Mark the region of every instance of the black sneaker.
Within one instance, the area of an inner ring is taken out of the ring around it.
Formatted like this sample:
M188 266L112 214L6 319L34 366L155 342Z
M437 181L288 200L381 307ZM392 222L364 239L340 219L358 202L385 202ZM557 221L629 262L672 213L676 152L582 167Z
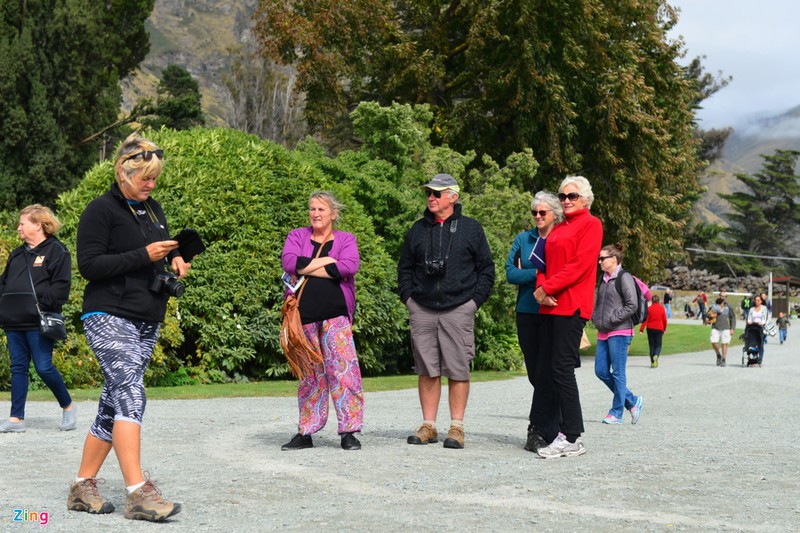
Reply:
M722 360L721 355L720 353L716 353L716 366L721 366L721 362Z
M548 444L542 435L540 430L535 426L529 424L527 432L527 439L524 448L525 450L537 453L539 449L546 447Z
M361 444L359 440L351 433L343 433L341 436L341 445L342 449L347 450L361 450Z
M292 438L289 442L280 447L282 451L304 449L313 447L312 437L309 435L303 435L298 433L292 437Z

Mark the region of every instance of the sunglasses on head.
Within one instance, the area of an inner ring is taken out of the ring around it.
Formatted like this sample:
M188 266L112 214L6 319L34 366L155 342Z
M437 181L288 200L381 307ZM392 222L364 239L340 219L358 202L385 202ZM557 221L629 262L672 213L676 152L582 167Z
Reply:
M599 262L603 262L603 261L612 257L613 256L600 256L599 258Z
M542 218L546 217L546 216L549 211L550 210L532 210L532 214L533 216L537 216L537 215Z
M573 202L580 198L580 194L576 192L572 192L567 194L563 193L558 193L558 197L561 202L563 202L568 199L572 202Z
M430 189L426 189L425 191L426 197L430 197L432 194L436 199L441 198L442 192L443 191L438 191Z
M147 162L151 160L154 155L160 159L163 159L163 150L158 149L153 151L144 151L133 154L129 156L122 160L123 163L129 160L133 159L138 158Z

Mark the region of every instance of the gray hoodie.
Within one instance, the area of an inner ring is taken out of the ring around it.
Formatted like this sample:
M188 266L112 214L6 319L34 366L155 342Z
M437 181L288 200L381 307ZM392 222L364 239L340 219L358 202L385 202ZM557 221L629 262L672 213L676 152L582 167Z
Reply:
M598 288L594 311L592 317L592 321L597 330L602 333L609 333L613 331L630 329L634 328L632 317L638 306L638 299L635 281L632 274L625 272L621 279L621 295L616 288L616 277L622 272L621 268L606 281L602 277Z

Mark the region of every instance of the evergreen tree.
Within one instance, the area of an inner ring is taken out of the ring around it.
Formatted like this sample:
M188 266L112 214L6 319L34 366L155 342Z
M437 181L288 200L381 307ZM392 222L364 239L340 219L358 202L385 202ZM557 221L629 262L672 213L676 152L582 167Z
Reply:
M89 0L5 0L0 8L0 209L15 209L33 202L52 204L59 193L71 187L97 158L98 144L80 142L103 125L115 121L121 97L119 80L134 70L148 52L149 44L144 22L152 10L154 0L116 0L100 3Z
M157 99L155 105L145 101L139 107L139 111L150 115L142 120L143 124L157 129L163 126L178 130L188 129L205 123L205 119L201 104L201 96L198 83L187 70L180 66L171 64L167 66L162 73L162 78L157 87Z
M718 195L731 204L733 212L725 217L732 223L725 233L737 250L758 255L779 256L797 256L797 234L800 227L800 207L797 202L800 197L800 176L794 174L800 152L792 150L779 150L771 155L762 155L764 162L762 170L754 175L740 174L735 175L749 189L744 192ZM783 265L783 269L796 272L797 264ZM758 261L752 264L756 274L761 274ZM768 264L781 264L780 262L764 261Z

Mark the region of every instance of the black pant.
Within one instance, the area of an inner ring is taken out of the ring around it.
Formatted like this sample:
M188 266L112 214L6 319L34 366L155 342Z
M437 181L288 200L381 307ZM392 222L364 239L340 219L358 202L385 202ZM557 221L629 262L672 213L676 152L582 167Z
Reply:
M650 356L651 364L654 360L654 356L659 356L662 348L663 331L647 328L647 332L650 351Z
M561 418L561 430L572 442L584 432L584 428L578 387L574 369L580 366L579 346L586 320L580 317L579 310L572 316L546 315L541 328L545 344L549 349L541 351L545 360L544 368L549 368L551 374L548 379L544 372L536 375L536 382L534 403L537 403L540 383L544 386L543 395L547 393L546 382L551 381L553 392L551 398L542 398L542 402L551 405L550 409L560 408ZM546 411L547 406L543 404L542 409Z
M556 402L552 400L554 395L552 376L549 366L549 358L543 357L541 352L550 348L542 344L549 339L543 335L542 328L546 319L543 315L528 313L517 313L516 320L519 344L523 353L529 381L534 388L529 417L530 424L540 430L543 437L548 443L555 439L560 430L560 410Z

